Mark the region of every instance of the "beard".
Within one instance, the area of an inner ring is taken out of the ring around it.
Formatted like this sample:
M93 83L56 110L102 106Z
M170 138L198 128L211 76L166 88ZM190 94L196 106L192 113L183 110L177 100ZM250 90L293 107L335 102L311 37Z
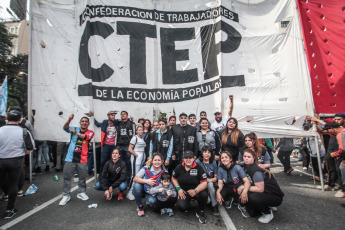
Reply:
M216 117L215 119L218 123L222 121L222 117Z

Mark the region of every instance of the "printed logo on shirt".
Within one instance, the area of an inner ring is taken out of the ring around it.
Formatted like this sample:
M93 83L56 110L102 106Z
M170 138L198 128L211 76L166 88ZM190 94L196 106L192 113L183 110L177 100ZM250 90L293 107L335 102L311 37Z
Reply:
M116 173L119 173L121 171L121 167L117 167L119 168L116 168Z
M188 143L194 143L194 136L188 136Z
M234 177L233 180L234 184L240 183L238 182L240 181L238 177Z
M190 175L193 176L197 176L198 170L196 169L191 169L190 171Z
M162 146L165 147L169 147L169 141L167 140L163 140L162 142Z
M203 179L207 179L206 173L203 173L202 176Z
M127 135L127 129L121 129L120 133L122 134L120 135Z

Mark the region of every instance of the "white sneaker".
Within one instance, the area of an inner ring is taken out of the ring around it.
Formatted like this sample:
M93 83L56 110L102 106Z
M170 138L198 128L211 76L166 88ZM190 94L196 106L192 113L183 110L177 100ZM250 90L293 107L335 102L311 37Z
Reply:
M274 216L271 210L270 209L270 214L264 214L257 220L261 223L269 223L274 217Z
M307 167L303 167L303 170L306 171L308 170Z
M132 201L133 200L135 200L135 198L133 194L131 193L133 192L128 192L126 196L126 198Z
M59 203L59 205L63 206L64 205L70 200L70 195L64 195L62 199Z
M90 199L89 198L85 193L78 193L77 198L78 198L85 201L86 200Z

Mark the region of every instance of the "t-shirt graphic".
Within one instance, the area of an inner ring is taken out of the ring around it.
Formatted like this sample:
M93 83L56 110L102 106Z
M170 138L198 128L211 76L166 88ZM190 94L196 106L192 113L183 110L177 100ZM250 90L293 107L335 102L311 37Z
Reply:
M109 124L107 127L106 132L105 140L104 144L111 145L115 145L116 133L116 128L113 124Z
M73 158L72 162L76 163L80 163L82 148L83 140L82 140L79 138L78 138L75 145L74 151Z

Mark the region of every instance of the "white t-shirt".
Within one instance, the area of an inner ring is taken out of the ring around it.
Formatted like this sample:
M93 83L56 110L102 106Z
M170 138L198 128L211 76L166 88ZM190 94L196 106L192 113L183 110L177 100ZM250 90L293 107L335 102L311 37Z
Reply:
M133 136L130 142L130 144L134 145L134 149L133 149L135 153L140 154L138 153L143 153L145 149L146 145L145 141L141 138L136 135L134 136Z
M226 126L226 124L228 120L231 117L227 114L225 118L224 117L220 123L219 123L216 121L214 121L211 125L211 129L215 131L219 131L218 132L225 128Z

